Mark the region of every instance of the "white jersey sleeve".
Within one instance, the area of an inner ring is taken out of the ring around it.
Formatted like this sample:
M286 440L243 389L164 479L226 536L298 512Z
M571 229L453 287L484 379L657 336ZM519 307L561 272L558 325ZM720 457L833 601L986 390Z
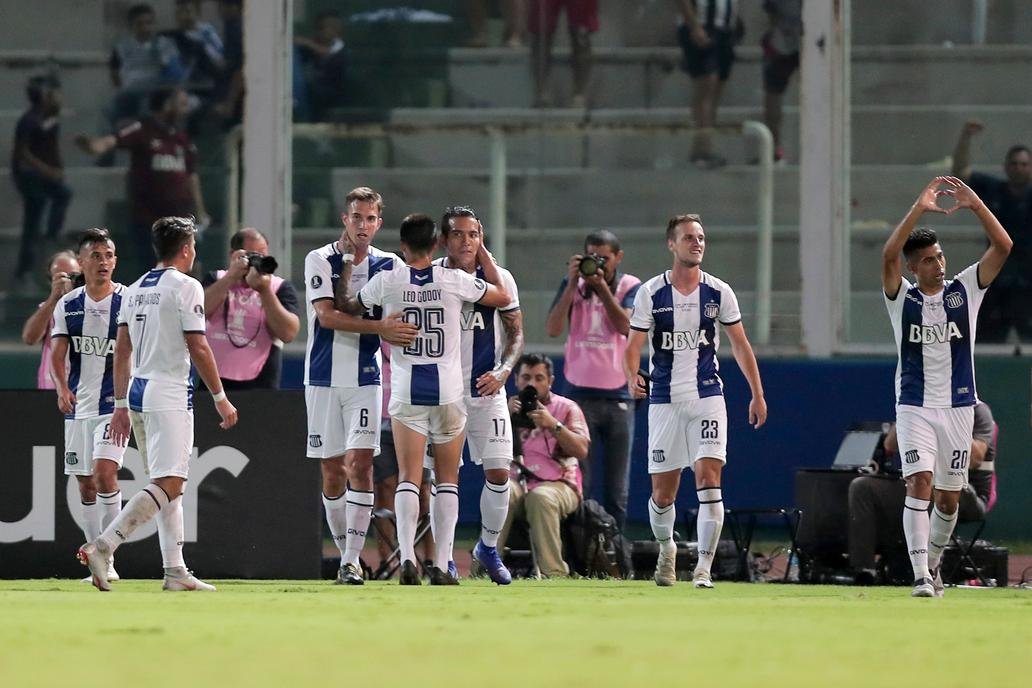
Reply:
M313 251L306 256L305 267L306 300L310 303L323 299L334 299L333 291L332 270L328 261Z
M191 279L184 280L179 292L179 310L181 326L184 333L197 333L204 334L206 330L206 321L203 302L203 289L198 281Z
M520 309L520 305L517 285L513 276L507 269L498 268L501 278L501 283L505 290L511 297L509 303L505 306L498 310L504 312Z
M442 269L442 273L445 282L461 300L469 302L478 302L486 294L488 287L487 283L482 279L471 275L461 270Z
M52 337L63 336L68 336L68 330L66 318L65 297L61 297L54 309L52 317L53 321L53 328L51 334Z
M901 276L899 288L895 298L890 298L883 290L882 295L892 323L895 329L899 329L899 325L907 292L914 286L905 278ZM899 338L897 335L897 343Z
M654 325L654 317L652 311L652 294L650 289L639 288L636 294L630 321L630 327L636 330L646 332L650 331Z
M736 296L732 288L724 282L720 285L721 297L720 306L718 314L718 319L721 325L726 326L737 324L742 320L739 304Z

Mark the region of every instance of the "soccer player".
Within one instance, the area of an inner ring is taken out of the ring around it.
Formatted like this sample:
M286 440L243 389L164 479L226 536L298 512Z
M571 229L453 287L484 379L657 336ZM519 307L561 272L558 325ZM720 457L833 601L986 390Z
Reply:
M237 412L222 389L217 366L205 336L203 293L200 283L188 275L194 264L196 230L193 219L172 216L159 219L152 228L154 250L159 262L123 292L115 350L114 373L114 410L110 425L113 442L125 446L130 430L129 408L140 415L146 438L146 458L150 483L137 493L99 537L79 548L79 560L90 568L95 586L102 591L110 590L106 563L116 549L140 526L156 517L164 570L164 591L215 591L214 587L198 579L186 568L182 553L184 534L182 491L193 450L193 398L191 361L211 394L225 430L237 423Z
M124 286L111 280L117 261L114 243L106 229L93 228L82 233L76 254L86 283L60 299L55 309L52 336L51 364L57 392L57 405L65 415L65 475L75 475L78 482L86 542L93 541L118 516L122 501L117 476L122 464L125 446L112 441L110 426L114 400L112 368L118 317ZM120 579L111 560L107 562L107 580L114 581Z
M309 253L304 262L308 324L304 380L308 427L307 457L321 460L322 498L329 529L342 557L336 584L363 585L359 561L371 517L374 499L372 462L374 453L378 451L381 405L380 336L393 345L406 346L413 340L417 327L401 321L400 316L382 319L379 309L350 315L335 309L335 292L342 273L343 253L351 254L354 262L349 276L351 288L357 291L374 275L400 262L396 256L373 247L371 242L382 225L383 200L379 193L362 186L346 194L342 238Z
M915 577L912 597L942 596L944 591L939 570L940 558L956 524L959 495L967 482L976 393L973 356L978 312L987 288L1003 267L1013 243L993 213L961 179L947 175L933 178L887 240L882 255L882 286L899 356L895 379L896 393L897 436L906 487L903 517L904 534ZM979 220L990 244L980 260L946 281L946 260L934 230L916 225L925 212L950 214L963 208L969 208ZM902 276L901 252L917 282L913 285ZM937 206L939 197L953 198L954 205L947 210ZM934 499L931 519L927 512Z
M431 584L455 585L459 582L448 570L458 512L458 475L466 417L460 344L463 303L470 301L489 308L501 308L510 304L510 295L497 285L501 280L494 262L483 257L479 262L485 278L431 264L437 239L435 222L424 214L407 215L400 227L401 248L406 262L397 261L392 269L379 272L354 296L350 286L354 246L344 240L342 287L338 294L338 309L355 315L372 308L382 308L386 317L398 314L418 328L418 336L407 346L393 348L390 413L399 467L399 480L395 498L398 537L402 563L400 581L404 586L421 584L415 563L414 538L419 508L419 490L422 479L423 461L428 439L433 446L437 492L435 506L435 563L430 572Z
M650 524L660 547L655 576L656 585L671 586L675 581L674 504L683 468L692 468L699 505L697 524L698 562L693 575L694 588L712 588L711 569L724 518L721 487L722 466L726 463L727 417L717 357L720 328L728 335L735 360L750 386L752 396L748 411L749 423L759 429L766 421L767 409L756 359L745 333L736 296L728 284L701 270L706 244L705 232L699 215L685 214L670 218L666 231L667 245L673 256L673 268L645 282L638 292L630 322L631 332L624 362L630 392L636 398L646 397L646 381L639 373L640 354L648 336L651 346L649 405L649 472L653 483L649 505Z
M516 283L509 271L494 264L483 243L483 227L472 208L457 206L446 209L441 223L441 239L448 255L435 261L435 265L462 270L481 279L485 278L484 262L499 274L501 284L512 300L500 309L466 301L462 308L461 356L467 418L466 427L466 443L473 461L483 466L486 480L480 496L481 534L472 554L496 584L505 585L511 584L511 576L496 549L499 535L505 523L509 499L509 468L513 454L512 432L505 394L499 394L522 352L523 344L522 320ZM449 486L438 484L437 490ZM434 507L441 502L435 498Z

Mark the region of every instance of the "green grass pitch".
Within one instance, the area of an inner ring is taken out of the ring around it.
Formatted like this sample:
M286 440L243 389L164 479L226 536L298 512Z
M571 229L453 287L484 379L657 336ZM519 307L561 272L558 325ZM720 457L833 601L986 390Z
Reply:
M945 599L910 599L908 589L718 583L714 591L693 590L686 582L662 589L649 582L582 581L518 581L508 588L466 579L458 588L401 588L394 582L343 588L324 582L268 581L216 581L218 593L161 593L159 581L123 581L108 595L73 580L0 581L0 686L7 688L67 686L221 687L398 686L502 687L689 686L862 686L1007 687L1032 685L1032 592L1025 590L948 590Z

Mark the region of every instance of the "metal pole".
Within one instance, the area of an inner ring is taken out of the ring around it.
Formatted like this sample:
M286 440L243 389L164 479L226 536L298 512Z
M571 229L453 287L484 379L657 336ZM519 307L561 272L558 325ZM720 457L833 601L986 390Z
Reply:
M487 230L491 237L491 251L499 265L504 267L506 263L506 256L507 230L506 221L507 209L506 205L507 171L507 151L505 135L501 129L491 127L489 131L490 143L490 194L489 225Z
M224 143L224 154L227 166L226 211L225 229L227 238L239 229L240 217L239 185L240 181L240 145L242 137L242 125L236 125L227 133Z
M773 165L774 145L772 133L764 123L757 121L745 121L743 125L743 133L757 139L759 143L759 169L757 199L757 242L756 275L756 318L755 341L762 345L769 344L771 325L772 269L773 239Z
M986 41L988 0L973 0L971 21L972 29L971 42L975 45L984 45Z

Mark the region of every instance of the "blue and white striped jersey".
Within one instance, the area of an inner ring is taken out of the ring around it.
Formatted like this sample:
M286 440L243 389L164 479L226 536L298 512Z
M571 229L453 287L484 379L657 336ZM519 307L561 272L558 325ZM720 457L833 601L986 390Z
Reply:
M636 296L630 323L632 329L650 333L651 352L650 369L651 378L650 403L672 403L722 395L722 386L716 354L719 346L719 331L716 324L732 325L742 321L737 298L728 284L702 271L699 286L690 295L683 295L670 284L670 270L643 283Z
M504 347L505 337L499 313L520 309L517 286L513 277L509 271L499 266L501 285L512 298L505 307L498 309L477 303L467 302L463 304L461 318L461 350L463 378L468 386L466 392L468 397L480 397L475 383L481 375L494 369L499 363ZM443 257L433 263L447 268L447 258ZM483 279L483 268L477 267L475 277Z
M118 317L124 291L123 285L115 283L113 292L100 301L92 301L84 287L76 288L63 297L54 309L52 337L64 337L69 340L67 373L69 389L77 396L74 411L65 417L69 419L91 418L113 413L114 392L113 385L113 356L117 330Z
M185 338L185 334L204 334L206 330L203 290L198 280L171 267L151 269L124 291L118 324L127 327L132 347L131 373L132 378L128 392L129 408L138 411L192 410L193 395L192 364Z
M902 278L900 288L894 300L883 294L891 322L899 356L895 380L897 404L930 408L949 408L975 405L977 400L973 358L978 312L986 291L978 285L978 266L977 262L946 282L943 291L933 296L924 295L917 286Z
M333 300L342 269L342 255L336 241L309 253L305 261L305 275L308 330L306 349L304 384L308 386L351 388L380 384L380 338L373 334L361 334L323 328L320 324L313 303L326 299ZM352 267L350 293L355 294L379 271L388 270L402 261L395 255L370 246L366 258ZM381 311L377 308L364 314L365 319L380 319Z
M401 311L404 319L420 328L416 339L407 347L393 347L391 354L392 375L391 384L392 400L408 404L433 406L454 403L463 399L465 388L460 351L463 303L481 300L488 288L485 281L459 270L434 265L420 269L412 268L399 260L393 269L378 272L357 294L365 308L382 307L384 317Z

